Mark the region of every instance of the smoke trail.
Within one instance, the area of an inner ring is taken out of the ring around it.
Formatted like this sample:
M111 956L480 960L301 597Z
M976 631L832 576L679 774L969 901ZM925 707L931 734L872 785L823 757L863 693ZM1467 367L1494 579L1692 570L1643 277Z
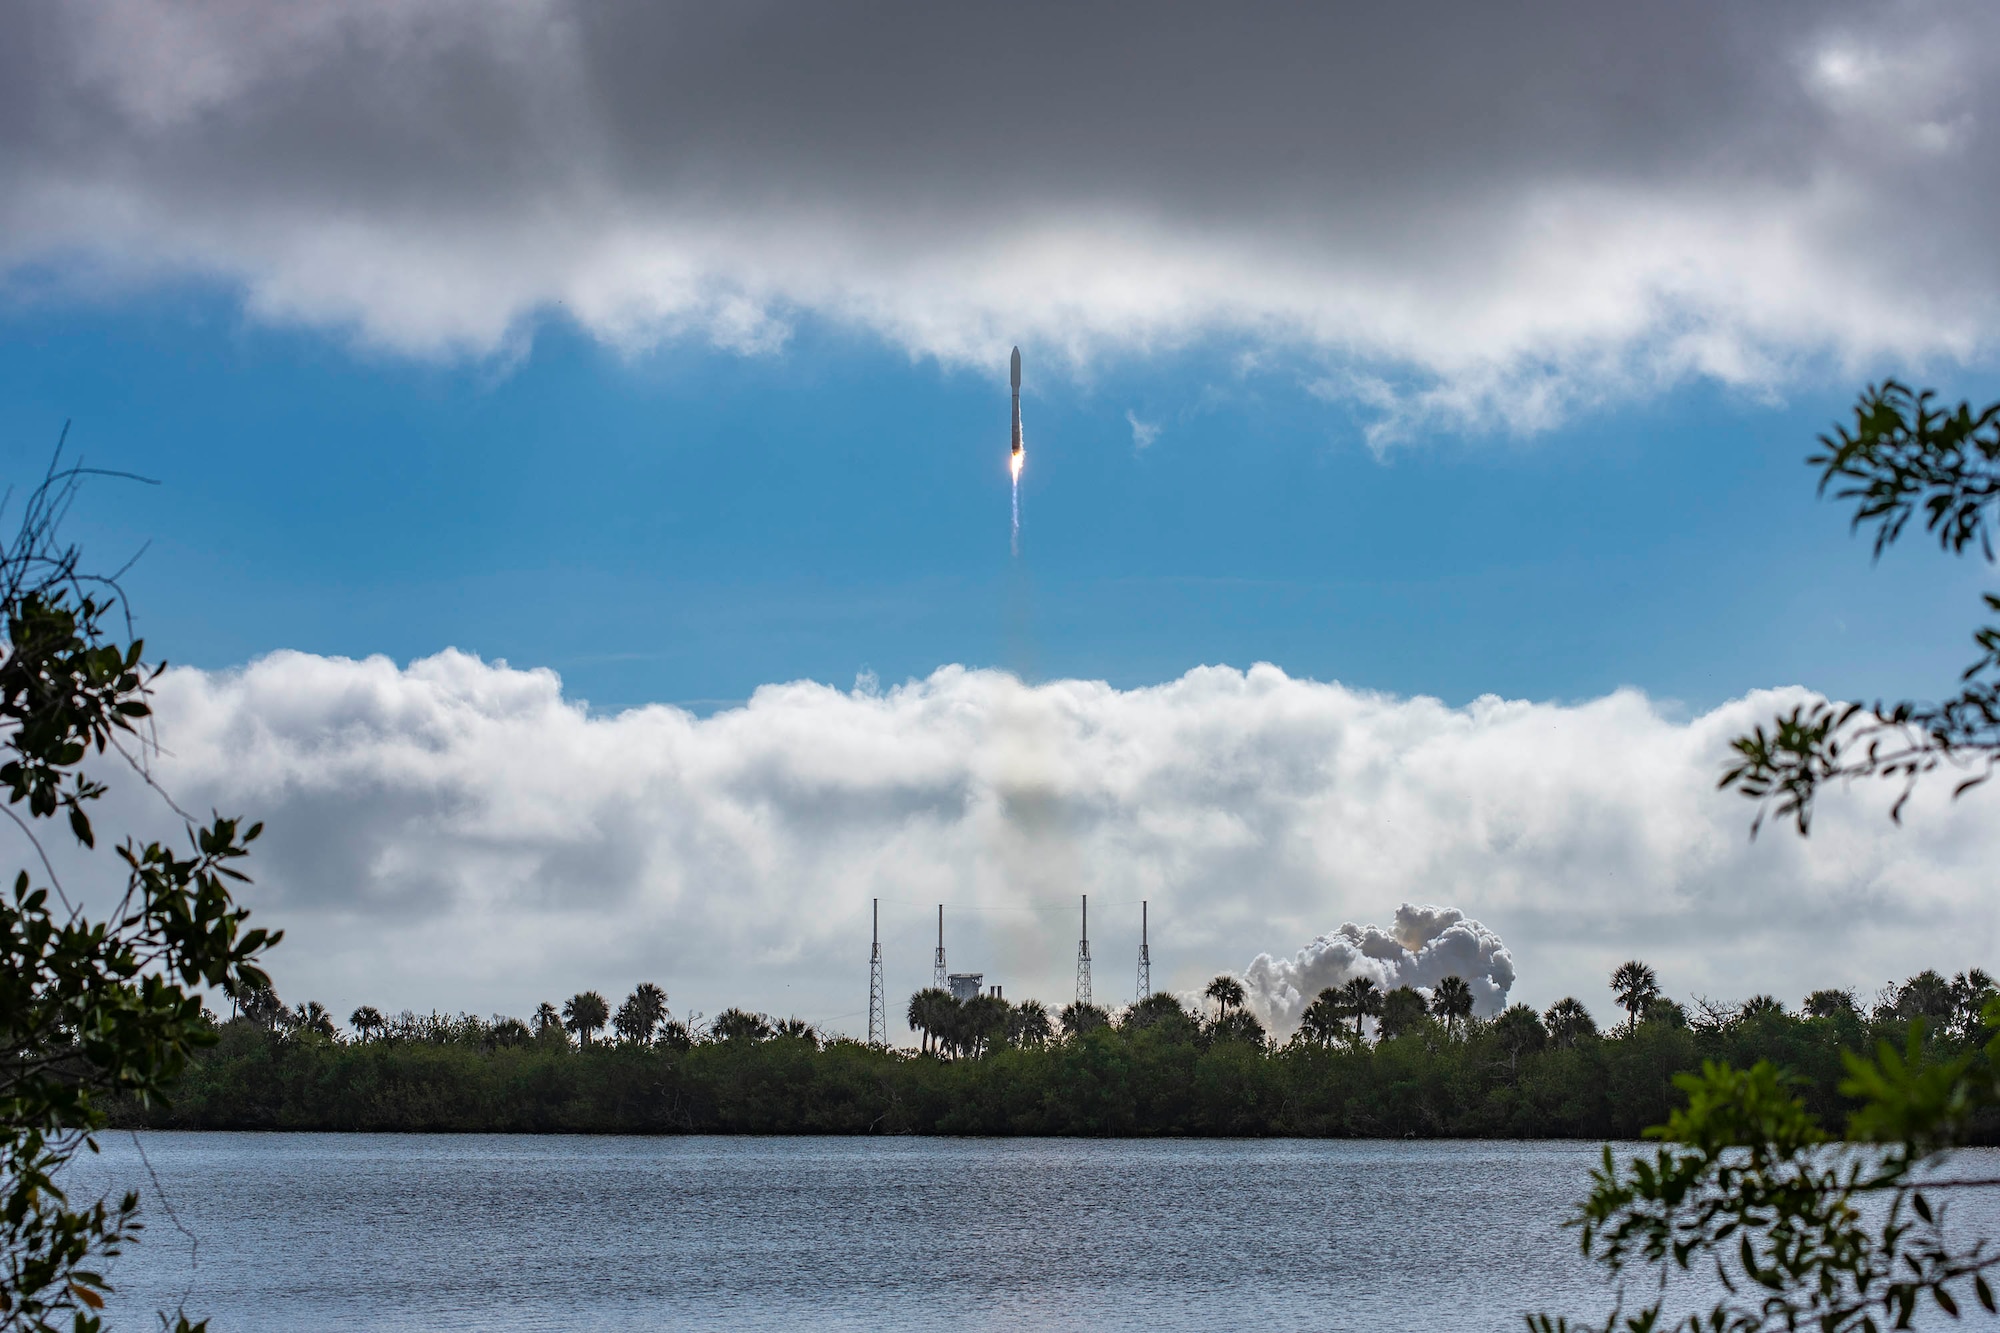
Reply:
M1011 553L1017 559L1020 553L1020 516L1019 493L1019 473L1016 469L1012 482L1012 512Z

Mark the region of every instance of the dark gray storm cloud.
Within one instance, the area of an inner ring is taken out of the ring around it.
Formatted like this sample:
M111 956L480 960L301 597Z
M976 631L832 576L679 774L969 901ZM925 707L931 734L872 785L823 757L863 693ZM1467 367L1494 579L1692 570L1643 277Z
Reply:
M917 353L970 362L1018 340L1083 361L1216 335L1305 352L1325 393L1379 406L1390 421L1490 413L1529 429L1586 400L1704 376L1764 386L1828 357L1845 366L1980 357L1995 335L1996 90L1979 65L2000 34L2000 11L1977 3L1291 6L576 4L553 0L281 6L126 2L24 9L0 49L0 263L69 282L202 273L237 284L258 316L335 327L414 354L491 354L556 310L621 347L692 335L747 349L776 346L807 312L874 333Z

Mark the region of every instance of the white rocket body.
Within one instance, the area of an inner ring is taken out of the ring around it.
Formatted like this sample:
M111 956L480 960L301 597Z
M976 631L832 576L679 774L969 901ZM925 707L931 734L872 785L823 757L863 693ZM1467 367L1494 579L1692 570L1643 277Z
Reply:
M1010 369L1010 379L1012 394L1011 452L1016 459L1022 454L1023 448L1020 407L1021 361L1019 348L1015 347L1012 351Z

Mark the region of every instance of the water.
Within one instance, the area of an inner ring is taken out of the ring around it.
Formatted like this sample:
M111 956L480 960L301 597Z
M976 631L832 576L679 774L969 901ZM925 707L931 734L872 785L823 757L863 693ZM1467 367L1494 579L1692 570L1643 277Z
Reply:
M1519 1330L1524 1309L1602 1316L1609 1295L1558 1222L1585 1191L1596 1145L1540 1142L1162 1141L664 1138L149 1133L138 1138L181 1222L200 1241L193 1254L146 1185L147 1240L115 1265L114 1328L157 1327L149 1311L179 1302L220 1329L324 1330L981 1329L1040 1330ZM104 1157L81 1168L76 1185L146 1179L131 1135L107 1135ZM2000 1175L2000 1153L1963 1164Z

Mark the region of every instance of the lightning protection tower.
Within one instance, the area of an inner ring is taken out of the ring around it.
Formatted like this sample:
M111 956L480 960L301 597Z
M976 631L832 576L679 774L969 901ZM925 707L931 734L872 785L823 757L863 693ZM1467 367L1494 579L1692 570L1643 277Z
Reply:
M879 899L874 899L872 909L872 938L868 1019L868 1041L871 1046L886 1045L886 1021L882 956L879 938Z
M1076 1003L1081 1004L1090 1004L1092 999L1091 960L1088 942L1087 917L1087 895L1082 895L1082 930L1078 947L1076 973Z
M1145 1000L1152 992L1150 981L1150 959L1147 935L1147 902L1142 899L1142 931L1137 964L1137 1000Z
M949 984L943 933L943 908L941 903L938 907L938 940L934 958L933 988L941 990L947 989Z

